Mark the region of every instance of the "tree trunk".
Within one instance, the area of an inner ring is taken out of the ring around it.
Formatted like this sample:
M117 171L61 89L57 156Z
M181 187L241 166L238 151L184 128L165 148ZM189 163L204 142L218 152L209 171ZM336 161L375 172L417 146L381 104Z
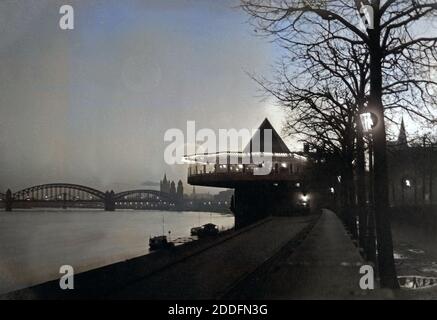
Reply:
M429 177L429 204L432 205L433 203L433 173L434 167L433 169L434 159L434 144L431 144L430 149L430 168Z
M375 210L375 220L377 237L378 261L381 286L388 288L399 288L394 261L393 252L393 247L389 213L388 196L388 180L387 165L386 142L386 134L384 118L384 110L382 100L382 63L383 53L380 44L381 29L380 28L379 5L377 0L374 10L374 29L369 29L370 73L370 95L369 106L376 115L378 119L378 125L373 129L374 149L374 188Z

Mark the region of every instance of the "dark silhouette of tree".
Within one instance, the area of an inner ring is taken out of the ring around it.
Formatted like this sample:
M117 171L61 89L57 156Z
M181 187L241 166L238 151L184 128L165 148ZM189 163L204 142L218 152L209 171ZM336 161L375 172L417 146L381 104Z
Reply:
M272 81L265 79L256 79L269 95L273 95L277 100L287 111L287 122L284 130L289 134L300 136L304 142L318 150L331 154L331 159L336 159L339 170L337 175L344 177L341 186L341 200L342 206L348 213L341 214L346 219L353 235L357 235L355 218L352 214L356 205L355 201L357 197L359 207L363 208L365 204L364 167L364 151L363 138L359 126L359 111L363 108L366 96L366 87L368 83L368 73L367 54L350 45L339 48L333 48L329 42L317 50L309 49L301 52L299 59L305 67L305 71L293 77L293 70L289 70L290 62L284 61L276 71L276 79ZM361 215L360 232L360 243L364 246L364 230L366 217ZM355 193L354 168L358 175L358 192Z
M324 1L294 1L242 0L242 7L252 18L257 30L261 34L272 36L284 48L288 51L291 62L302 62L302 58L309 52L318 52L322 56L326 53L326 49L343 52L345 45L354 48L360 55L367 54L368 78L368 87L363 90L368 93L363 101L356 100L359 110L365 107L377 116L378 124L373 130L375 164L374 164L376 221L378 244L378 262L382 287L398 288L394 264L390 222L388 215L388 188L385 117L400 109L406 111L412 117L419 118L435 123L432 107L435 103L436 83L431 79L430 69L435 67L437 52L436 43L437 37L426 37L417 32L418 25L436 16L437 8L437 1L392 0L344 1L340 0ZM367 13L368 28L360 27L358 13ZM305 64L300 67L295 63L295 74L305 74L310 68ZM330 78L338 70L333 70L326 75L322 74L317 80ZM342 96L336 87L334 97ZM314 72L307 75L314 76ZM333 137L325 134L329 138Z

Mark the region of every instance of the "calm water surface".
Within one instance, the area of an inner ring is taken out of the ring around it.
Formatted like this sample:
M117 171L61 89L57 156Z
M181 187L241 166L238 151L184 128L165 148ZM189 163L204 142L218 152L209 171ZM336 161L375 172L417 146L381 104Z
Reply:
M11 213L0 212L0 293L6 292L39 283L59 277L59 266L66 264L72 265L76 272L83 271L148 253L148 237L158 235L170 233L171 240L190 237L190 228L211 222L223 229L228 229L234 227L234 216L203 212L180 212L119 210L115 212L106 212L99 210L68 210L16 210Z

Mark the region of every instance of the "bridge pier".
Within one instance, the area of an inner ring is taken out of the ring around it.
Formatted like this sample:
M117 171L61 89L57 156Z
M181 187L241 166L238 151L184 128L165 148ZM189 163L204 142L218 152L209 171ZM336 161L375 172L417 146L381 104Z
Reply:
M67 193L64 192L62 196L63 196L63 202L62 209L67 209Z
M115 194L113 190L109 191L107 191L105 192L104 205L105 211L115 211L115 200L114 198Z
M10 189L8 189L6 193L5 206L5 211L9 211L8 212L12 211L12 206L13 200L12 193Z

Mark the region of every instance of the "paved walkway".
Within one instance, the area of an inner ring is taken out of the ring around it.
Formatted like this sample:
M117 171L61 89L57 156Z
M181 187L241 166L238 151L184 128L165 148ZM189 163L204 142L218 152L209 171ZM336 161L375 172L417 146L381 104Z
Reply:
M259 270L246 279L231 291L225 298L234 299L384 299L393 297L391 291L384 291L379 289L371 290L362 290L359 286L359 281L361 277L359 270L364 263L356 248L340 221L334 213L325 209L322 215L315 226L300 246L293 252L283 252L280 257L270 264Z

